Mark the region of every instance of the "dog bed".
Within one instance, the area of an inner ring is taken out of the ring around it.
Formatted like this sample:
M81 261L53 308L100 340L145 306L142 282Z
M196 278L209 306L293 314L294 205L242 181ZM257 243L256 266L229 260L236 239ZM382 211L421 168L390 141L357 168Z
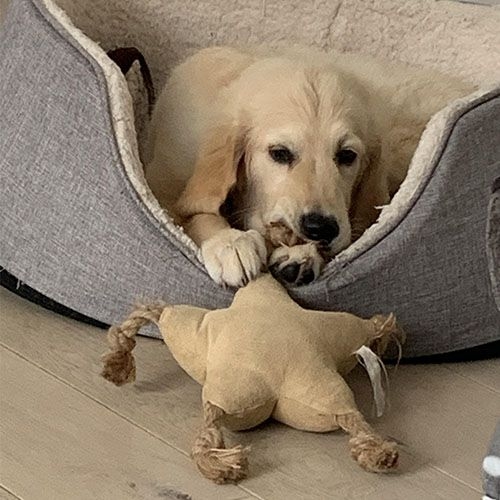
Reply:
M46 297L106 325L118 321L138 298L150 298L211 308L229 306L234 291L218 287L206 274L195 245L158 205L144 180L135 127L132 99L124 77L104 51L121 46L135 46L147 57L158 90L172 65L194 49L213 44L242 44L266 42L277 45L295 43L363 52L448 71L481 85L482 90L451 104L431 119L415 154L406 181L373 227L329 264L319 281L289 291L300 304L315 309L350 311L363 316L394 310L409 336L404 356L411 357L454 351L500 340L500 268L499 180L500 174L500 9L429 0L401 2L397 0L340 2L293 2L223 0L155 2L121 0L11 0L8 6L1 0L3 20L0 43L0 266L19 280Z

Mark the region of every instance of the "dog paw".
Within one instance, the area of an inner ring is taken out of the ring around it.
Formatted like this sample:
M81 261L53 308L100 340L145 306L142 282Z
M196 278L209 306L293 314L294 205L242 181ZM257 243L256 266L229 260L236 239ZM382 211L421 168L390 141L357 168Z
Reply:
M254 230L245 231L229 228L221 231L201 244L201 253L206 268L211 278L219 284L224 286L241 287L260 274L267 260L267 253L265 241L261 234Z
M275 249L272 254L269 261L269 268L273 275L278 279L287 283L296 285L296 286L308 284L318 277L324 265L324 260L313 243L290 246L282 246Z

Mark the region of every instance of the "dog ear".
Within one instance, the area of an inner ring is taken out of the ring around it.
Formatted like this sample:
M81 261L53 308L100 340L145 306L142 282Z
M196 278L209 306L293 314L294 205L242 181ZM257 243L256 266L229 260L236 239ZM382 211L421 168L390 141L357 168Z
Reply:
M380 206L387 205L390 201L390 195L388 177L388 172L386 166L381 160L381 143L379 139L374 139L368 145L364 168L354 188L350 211L350 216L352 231L352 241L358 239L365 230L376 221L380 212Z
M241 127L234 125L221 125L211 131L203 141L199 151L193 174L187 184L176 205L176 214L183 219L187 219L197 214L220 214L220 210L230 192L236 185L238 178L238 168L243 160L245 152L245 137Z

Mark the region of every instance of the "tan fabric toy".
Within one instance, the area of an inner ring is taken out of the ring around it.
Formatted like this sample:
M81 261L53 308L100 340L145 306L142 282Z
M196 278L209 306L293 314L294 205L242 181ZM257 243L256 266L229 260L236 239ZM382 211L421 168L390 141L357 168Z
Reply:
M238 445L226 450L220 426L234 430L250 429L271 417L295 428L308 431L324 432L342 428L351 435L350 445L353 458L367 471L382 472L397 466L398 454L395 443L387 441L375 433L357 409L352 393L342 377L356 365L356 352L363 346L370 346L381 355L391 338L402 339L393 316L375 316L368 321L346 313L322 312L303 309L291 299L284 288L267 273L238 291L231 306L227 309L211 311L191 306L139 306L122 325L111 327L108 336L111 351L103 357L104 367L102 375L117 386L135 379L135 363L131 352L135 345L134 336L141 327L150 321L157 324L169 349L182 368L203 386L202 393L205 425L194 443L192 456L202 474L219 483L239 480L247 474L247 450Z

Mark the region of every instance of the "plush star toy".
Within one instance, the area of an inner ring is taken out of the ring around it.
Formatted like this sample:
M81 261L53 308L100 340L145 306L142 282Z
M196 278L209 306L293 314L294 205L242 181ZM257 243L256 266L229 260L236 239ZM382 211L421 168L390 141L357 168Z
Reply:
M118 386L135 379L135 363L132 353L135 343L134 337L140 328L150 321L157 324L167 345L180 366L204 387L202 393L205 425L195 441L192 456L202 474L218 483L240 480L247 472L247 449L238 446L228 449L224 445L221 426L234 430L250 429L271 417L294 428L308 431L325 432L341 428L351 435L350 445L353 458L367 471L384 472L397 466L398 454L395 443L387 441L374 432L357 408L351 390L342 377L356 365L358 354L371 346L379 355L384 351L390 339L403 339L393 315L383 316L379 315L367 320L345 313L306 310L294 302L283 287L267 273L239 290L229 308L213 311L185 305L167 306L163 304L138 306L122 325L112 327L108 334L110 352L103 356L104 367L102 375Z

